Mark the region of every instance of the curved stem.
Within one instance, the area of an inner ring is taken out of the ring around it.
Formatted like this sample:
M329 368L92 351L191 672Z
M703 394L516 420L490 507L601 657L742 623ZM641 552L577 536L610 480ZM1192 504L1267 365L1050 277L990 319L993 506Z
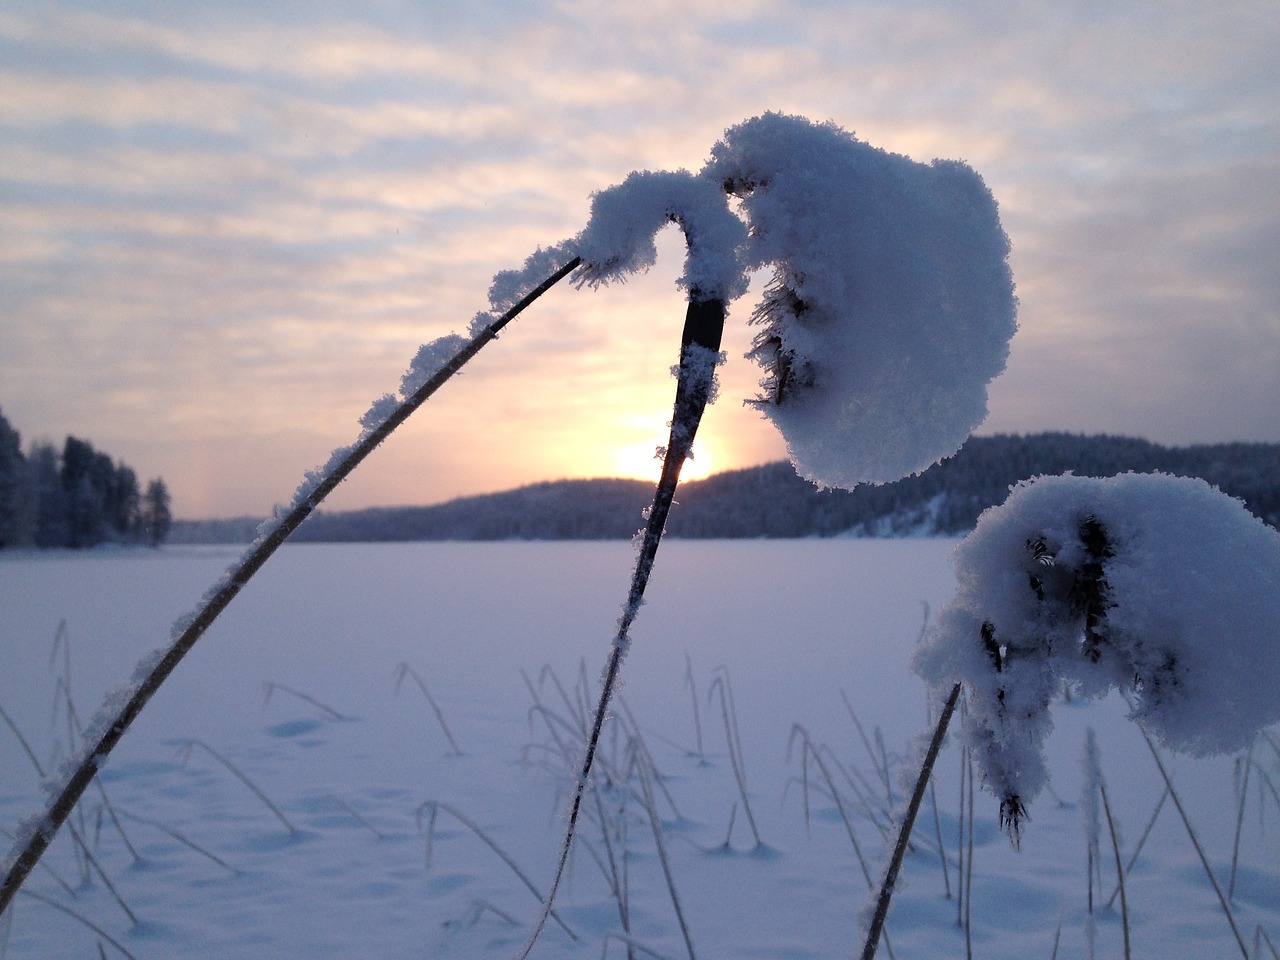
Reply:
M256 572L313 511L369 454L523 310L580 264L580 259L575 257L464 345L442 368L401 404L386 420L357 443L319 482L310 496L301 499L267 534L260 538L208 597L160 659L152 667L92 746L87 746L80 761L24 841L0 887L0 915L4 912L114 747L163 682Z
M542 913L517 958L527 958L547 921L567 865L583 799L598 748L601 732L616 685L622 662L630 645L629 629L639 611L673 500L681 469L690 452L701 418L712 392L716 356L719 350L725 315L725 303L718 299L700 299L695 292L689 301L682 338L681 359L670 434L661 473L647 519L625 606L614 638L581 769L577 776L575 791L555 873Z

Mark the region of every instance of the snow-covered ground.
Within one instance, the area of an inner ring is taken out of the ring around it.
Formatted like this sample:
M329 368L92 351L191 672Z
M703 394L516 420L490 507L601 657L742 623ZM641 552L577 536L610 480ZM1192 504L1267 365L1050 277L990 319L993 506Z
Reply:
M91 922L137 957L512 957L539 906L524 882L455 812L477 827L541 890L550 881L563 825L582 676L594 693L634 560L623 543L300 545L284 548L181 665L113 755L101 780L139 859L134 860L91 789L82 826L96 860L138 922L132 923L98 874L83 883L70 838L59 836L28 889ZM884 785L844 702L847 696L873 747L881 740L895 777L926 714L923 686L906 665L927 605L935 611L953 594L948 541L665 542L639 619L597 781L625 768L628 710L661 777L654 796L672 881L696 956L781 959L853 956L861 947L858 917L869 893L855 849L813 754L802 764L798 724L830 771L873 874L886 850L877 822ZM1080 800L1085 729L1093 726L1126 860L1158 805L1160 813L1125 883L1134 955L1166 959L1240 956L1235 938L1140 734L1117 699L1056 705L1047 754L1053 781L1032 807L1019 852L998 832L996 799L977 793L970 919L975 957L1051 957L1085 957L1089 886ZM83 721L236 556L234 548L0 557L0 703L47 770L68 736L63 680ZM552 922L534 957L625 957L620 910L606 873L626 873L627 922L634 942L662 957L688 956L636 775L593 798L557 912L576 940ZM1280 941L1280 762L1274 732L1256 745L1237 846L1239 759L1165 758L1183 805L1225 892L1238 845L1231 909L1251 956L1258 926ZM893 954L901 960L966 956L958 905L959 750L953 741L938 760L937 823L927 801L888 926ZM10 959L120 953L81 921L33 897L20 895L0 939ZM38 806L39 778L15 735L0 724L0 827L11 830ZM1103 826L1096 956L1122 956L1120 899L1106 909L1116 875ZM757 849L726 745L720 691L732 692L751 815L763 844ZM462 754L456 756L412 676L395 685L400 663L414 669L433 695ZM229 760L273 802L293 831L210 752ZM929 846L940 830L949 869ZM428 858L429 801L439 801ZM607 846L598 823L601 808L612 827ZM337 718L283 687L325 703ZM263 705L265 683L282 684Z

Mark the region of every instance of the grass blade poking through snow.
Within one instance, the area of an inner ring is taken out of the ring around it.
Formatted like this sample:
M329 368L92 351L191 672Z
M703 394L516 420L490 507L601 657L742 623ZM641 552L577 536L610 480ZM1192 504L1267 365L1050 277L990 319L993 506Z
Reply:
M253 792L286 828L291 836L296 835L297 830L281 811L251 779L222 754L201 740L193 739L185 741L180 751L182 762L185 764L194 748L198 746L219 763Z
M342 721L349 719L330 706L305 693L288 686L272 681L266 681L264 685L264 699L263 704L264 708L268 705L275 691L280 690L314 706L330 719Z
M421 832L424 813L427 819L426 836L428 847L428 860L433 843L436 819L439 811L446 812L468 829L491 849L503 861L534 896L545 904L549 902L508 853L488 834L471 819L451 805L439 801L430 800L422 802L417 811L416 816ZM580 939L553 910L547 910L550 919L554 919L557 923L574 942Z
M1197 836L1184 809L1170 777L1151 737L1140 727L1143 736L1177 810L1204 871L1219 900L1221 907L1244 958L1249 960L1249 954L1225 895L1214 874Z
M296 496L293 506L264 532L233 569L208 594L198 609L177 624L169 646L138 666L134 683L109 696L95 720L79 760L72 766L41 816L34 818L29 835L22 837L11 860L5 863L5 877L0 887L0 914L6 908L97 773L98 768L167 677L246 584L313 511L384 440L530 304L581 264L576 255L467 341L462 341L447 359L390 412L364 431L355 445L337 452L319 476L308 476L305 495Z
M463 756L445 720L441 709L417 671L405 662L401 662L397 667L395 677L397 693L407 675L413 679L431 708L443 733L448 741L451 748L451 756Z

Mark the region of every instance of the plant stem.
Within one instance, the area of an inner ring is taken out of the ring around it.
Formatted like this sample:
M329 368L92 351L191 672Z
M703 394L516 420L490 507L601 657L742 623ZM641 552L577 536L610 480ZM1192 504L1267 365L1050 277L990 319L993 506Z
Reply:
M1127 901L1124 883L1124 871L1120 855L1118 837L1104 782L1099 780L1099 791L1112 845L1120 897L1123 935L1124 960L1131 960L1131 954L1129 920Z
M861 960L873 960L911 832L940 748L960 694L961 684L957 682L953 687L943 708L917 778L878 897L875 913L868 931Z
M37 825L8 869L0 889L0 915L5 910L95 776L98 769L163 682L254 575L313 511L368 455L524 309L582 263L576 256L474 337L377 427L350 449L349 453L320 480L313 493L298 503L271 530L256 543L210 595L160 659L151 668L93 746L84 748L81 760L56 796L51 799Z
M566 867L605 718L630 641L629 630L641 606L672 503L683 464L690 452L703 413L711 395L714 378L714 364L707 361L707 354L719 351L725 315L725 303L717 299L702 299L693 291L688 305L682 339L678 382L669 439L660 476L648 514L635 569L606 667L583 762L577 778L564 839L544 911L517 957L521 960L527 958L544 926Z
M1249 960L1248 951L1225 896L1211 868L1198 838L1193 829L1179 797L1173 787L1171 779L1153 742L1145 730L1141 730L1143 736L1168 789L1170 797L1173 801L1204 870L1219 900L1222 909L1245 960Z

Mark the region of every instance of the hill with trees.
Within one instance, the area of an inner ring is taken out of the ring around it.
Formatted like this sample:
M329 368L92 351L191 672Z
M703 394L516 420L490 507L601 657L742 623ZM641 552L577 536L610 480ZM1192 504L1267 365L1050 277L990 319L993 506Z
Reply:
M24 455L20 435L0 412L0 548L84 548L106 543L145 543L155 546L165 541L172 524L170 494L162 479L153 479L142 489L135 471L122 461L116 461L84 440L69 435L60 450L46 442L35 443Z
M1124 472L1161 472L1202 478L1243 501L1253 513L1274 526L1280 526L1280 444L1237 443L1170 448L1135 438L1044 433L972 437L956 455L919 474L890 484L860 487L852 491L818 490L783 461L724 473L683 484L668 524L669 535L687 538L789 538L841 536L959 536L972 529L982 510L1003 502L1013 484L1037 475L1069 473L1103 477ZM461 498L433 506L381 508L316 514L294 534L297 542L620 539L633 537L653 493L649 482L622 479L547 481L496 494ZM251 518L175 523L173 542L248 542L259 521Z

